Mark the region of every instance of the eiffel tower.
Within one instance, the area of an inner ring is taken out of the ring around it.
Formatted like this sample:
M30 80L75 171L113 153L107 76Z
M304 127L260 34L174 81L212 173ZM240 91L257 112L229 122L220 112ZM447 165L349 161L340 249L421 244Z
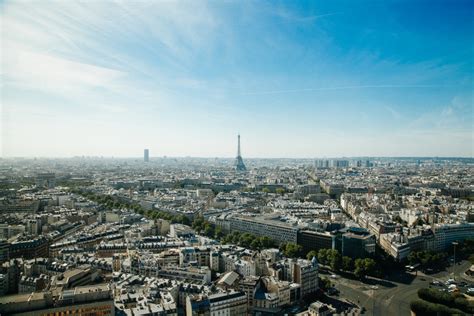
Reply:
M238 145L237 156L235 160L235 170L238 171L246 171L246 169L245 165L241 156L240 143L240 134L238 134Z

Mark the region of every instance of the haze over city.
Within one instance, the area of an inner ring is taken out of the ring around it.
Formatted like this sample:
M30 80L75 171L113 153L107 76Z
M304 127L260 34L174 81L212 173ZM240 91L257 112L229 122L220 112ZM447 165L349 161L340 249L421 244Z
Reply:
M242 134L242 156L248 157L427 156L473 156L473 1L403 1L223 2L183 1L160 2L66 1L2 1L0 5L2 42L1 101L1 157L56 157L89 156L140 157L144 148L149 148L151 157L162 156L233 157L236 153L236 134Z

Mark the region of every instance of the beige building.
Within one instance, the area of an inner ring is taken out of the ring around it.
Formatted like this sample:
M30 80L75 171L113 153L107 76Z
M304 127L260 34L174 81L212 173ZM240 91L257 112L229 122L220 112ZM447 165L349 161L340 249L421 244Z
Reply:
M215 294L207 296L203 295L191 295L186 297L186 316L243 316L247 315L247 299L245 293L232 291L230 292Z
M0 314L28 316L51 316L76 315L80 316L93 315L97 316L114 315L115 311L111 290L108 284L100 284L98 285L77 287L70 290L59 291L37 292L0 297Z

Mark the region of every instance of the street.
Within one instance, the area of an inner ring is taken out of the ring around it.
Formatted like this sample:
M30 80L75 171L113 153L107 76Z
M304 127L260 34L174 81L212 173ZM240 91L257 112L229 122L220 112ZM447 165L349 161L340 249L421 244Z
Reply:
M429 287L431 281L436 280L440 281L444 284L446 280L453 276L453 266L449 266L447 270L431 275L426 275L420 272L416 273L400 273L390 276L386 279L367 278L366 284L356 280L340 277L331 280L340 292L340 297L348 300L362 307L366 307L366 315L410 315L410 302L418 298L417 291L421 288ZM469 261L464 261L454 267L454 275L456 280L462 280L466 281L470 284L474 283L472 279L470 280L464 278L463 274L471 265Z

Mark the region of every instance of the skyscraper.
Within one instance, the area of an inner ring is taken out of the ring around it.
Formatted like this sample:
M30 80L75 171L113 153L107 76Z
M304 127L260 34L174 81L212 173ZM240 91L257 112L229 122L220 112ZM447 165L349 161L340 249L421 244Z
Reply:
M246 169L245 165L241 156L240 141L240 133L238 136L238 145L237 156L235 162L235 167L236 171L246 171Z
M148 162L149 160L149 149L144 149L144 162Z

